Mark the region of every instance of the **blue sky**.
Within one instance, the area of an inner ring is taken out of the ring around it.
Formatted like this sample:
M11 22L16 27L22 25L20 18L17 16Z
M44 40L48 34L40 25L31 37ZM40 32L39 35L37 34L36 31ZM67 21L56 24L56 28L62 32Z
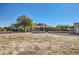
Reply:
M5 4L6 3L2 4L4 3L1 4L0 2L0 27L9 26L13 23L16 23L16 20L18 16L25 15L29 17L33 20L34 23L40 23L38 22L43 23L45 23L52 26L56 26L58 24L66 24L73 25L74 22L78 22L79 20L79 4L65 4L67 3L63 4L65 3L61 4L62 3L58 4L53 3L49 4L51 3L47 4L45 3L41 4L40 2L40 4L36 3L38 4L24 3L26 4L22 3L17 4L19 3L14 4L16 3L11 4L13 3L9 3Z

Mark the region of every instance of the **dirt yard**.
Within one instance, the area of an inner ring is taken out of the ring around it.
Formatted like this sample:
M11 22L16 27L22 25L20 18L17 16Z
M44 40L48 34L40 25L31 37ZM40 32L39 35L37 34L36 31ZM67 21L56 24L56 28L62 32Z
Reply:
M3 55L79 55L79 36L77 35L78 36L74 35L61 35L53 34L43 33L45 34L41 33L40 34L36 34L32 33L34 34L30 33L17 33L9 34L11 33L7 34L0 34L0 54Z

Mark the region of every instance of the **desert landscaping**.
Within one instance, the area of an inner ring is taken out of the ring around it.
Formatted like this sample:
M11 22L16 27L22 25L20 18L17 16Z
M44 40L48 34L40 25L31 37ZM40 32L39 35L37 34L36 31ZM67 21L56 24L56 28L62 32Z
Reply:
M9 33L5 34L0 34L0 55L78 55L79 53L79 36L77 35L70 35L64 34L66 35L59 34L43 33L37 34L39 33Z

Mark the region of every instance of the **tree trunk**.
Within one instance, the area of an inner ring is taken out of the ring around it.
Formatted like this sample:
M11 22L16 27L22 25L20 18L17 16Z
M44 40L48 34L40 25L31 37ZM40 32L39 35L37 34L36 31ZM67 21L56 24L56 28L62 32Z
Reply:
M24 25L24 32L26 32L26 27Z

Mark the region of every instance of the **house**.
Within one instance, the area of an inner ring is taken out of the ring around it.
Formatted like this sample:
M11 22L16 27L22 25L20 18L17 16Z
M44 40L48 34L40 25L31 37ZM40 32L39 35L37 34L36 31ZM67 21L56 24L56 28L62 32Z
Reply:
M75 23L74 24L74 33L79 34L79 22Z
M38 32L43 31L45 31L43 32L48 31L49 27L46 25L44 25L40 26L35 24L33 30L31 31L40 31Z
M48 27L42 26L36 26L34 30L37 31L48 31Z

